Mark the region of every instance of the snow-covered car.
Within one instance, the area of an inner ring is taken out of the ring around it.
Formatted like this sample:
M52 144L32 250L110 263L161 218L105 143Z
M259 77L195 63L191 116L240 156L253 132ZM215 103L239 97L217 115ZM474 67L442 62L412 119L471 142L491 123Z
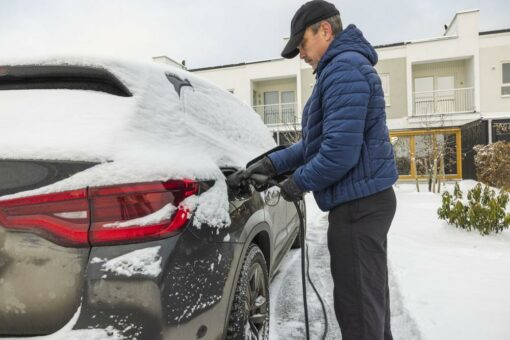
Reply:
M298 220L294 206L280 198L279 189L274 187L261 192L248 188L248 195L237 197L230 195L224 178L276 144L257 114L229 93L186 71L165 65L109 60L70 58L50 58L35 60L0 61L0 149L0 337L35 336L52 339L210 339L267 338L269 318L269 283L283 257L292 245L297 246Z

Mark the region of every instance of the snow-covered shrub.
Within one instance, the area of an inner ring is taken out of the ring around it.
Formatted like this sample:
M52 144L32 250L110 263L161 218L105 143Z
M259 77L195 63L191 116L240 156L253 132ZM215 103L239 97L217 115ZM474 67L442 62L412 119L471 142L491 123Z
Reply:
M439 218L445 220L450 224L452 224L463 229L471 230L471 226L467 222L467 207L462 204L462 196L463 194L459 186L456 182L454 190L453 195L446 191L442 194L442 206L438 210L438 214Z
M476 145L473 149L476 153L475 160L477 179L482 182L489 185L508 190L510 190L510 143L503 141L499 141L495 143L486 145Z
M442 194L442 204L438 211L438 217L459 228L465 229L469 231L475 229L479 231L481 235L487 235L493 232L498 233L509 227L510 223L510 214L506 214L506 207L509 201L509 196L507 192L503 191L498 195L487 186L484 187L479 183L472 189L468 191L467 196L468 200L466 204L463 201L463 194L457 182L454 189L453 195L446 191Z

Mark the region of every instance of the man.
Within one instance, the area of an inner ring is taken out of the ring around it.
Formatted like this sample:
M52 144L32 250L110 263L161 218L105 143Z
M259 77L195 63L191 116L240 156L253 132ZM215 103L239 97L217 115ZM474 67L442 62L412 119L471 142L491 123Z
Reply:
M362 340L391 339L387 262L387 234L396 209L396 200L392 187L398 177L386 124L385 104L380 79L373 66L378 62L377 53L355 25L350 25L343 31L339 13L333 4L320 0L313 0L305 4L296 12L291 23L291 36L282 53L284 58L292 58L297 55L312 67L316 77L316 82L311 96L305 106L302 118L302 140L288 148L271 153L249 167L245 174L246 178L255 173L272 176L290 171L294 174L283 183L281 193L286 200L292 201L299 200L305 191L312 191L319 207L325 211L329 211L328 246L331 258L331 271L334 283L334 305L343 340Z

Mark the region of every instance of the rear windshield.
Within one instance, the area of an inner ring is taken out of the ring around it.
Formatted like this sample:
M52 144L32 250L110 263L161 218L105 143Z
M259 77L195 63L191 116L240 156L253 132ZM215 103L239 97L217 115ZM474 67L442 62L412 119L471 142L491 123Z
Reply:
M0 66L0 91L5 90L57 89L88 90L103 92L118 96L127 97L133 96L129 90L112 74L106 70L101 68L73 66L50 66L29 65L25 66Z
M23 191L35 189L54 183L71 176L77 173L85 170L97 164L98 163L86 162L61 161L25 160L10 160L0 159L0 197L6 195L12 194Z

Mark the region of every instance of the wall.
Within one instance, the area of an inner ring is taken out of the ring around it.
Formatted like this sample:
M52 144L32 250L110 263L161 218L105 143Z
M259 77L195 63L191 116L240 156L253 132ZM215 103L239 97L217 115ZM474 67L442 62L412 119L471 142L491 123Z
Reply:
M389 106L386 107L387 118L390 119L401 118L407 116L407 102L406 71L406 58L396 58L390 59L380 60L375 67L378 73L383 74L389 74L390 96Z
M301 69L301 84L302 100L302 104L301 106L303 109L307 101L310 97L314 86L316 82L315 76L313 73L311 68L303 68L305 69Z
M211 69L191 71L211 81L217 85L225 89L234 89L234 95L247 104L251 105L253 95L252 92L252 87L254 83L264 80L280 79L285 78L296 78L297 88L300 88L300 78L298 77L299 65L299 60L295 58L291 60L281 58L273 60L248 63L244 65L228 67L222 67ZM297 94L297 98L300 99L300 94Z
M498 38L496 37L481 37L480 61L481 81L480 87L481 89L481 108L483 113L488 112L503 112L510 113L510 97L501 97L502 71L502 62L510 62L510 32ZM503 40L506 41L506 46L502 46Z
M264 105L264 92L275 91L281 92L286 91L294 91L296 94L296 101L297 99L297 95L296 91L297 89L296 82L296 78L278 79L270 80L259 82L254 81L252 85L253 90L256 91L257 98L257 102L252 105Z
M467 68L465 60L460 60L456 61L451 61L436 63L432 63L413 65L412 69L413 71L412 77L413 79L413 92L414 90L414 79L420 77L428 77L435 76L433 77L449 76L453 75L455 80L455 88L473 87L473 83L469 84L467 81Z

